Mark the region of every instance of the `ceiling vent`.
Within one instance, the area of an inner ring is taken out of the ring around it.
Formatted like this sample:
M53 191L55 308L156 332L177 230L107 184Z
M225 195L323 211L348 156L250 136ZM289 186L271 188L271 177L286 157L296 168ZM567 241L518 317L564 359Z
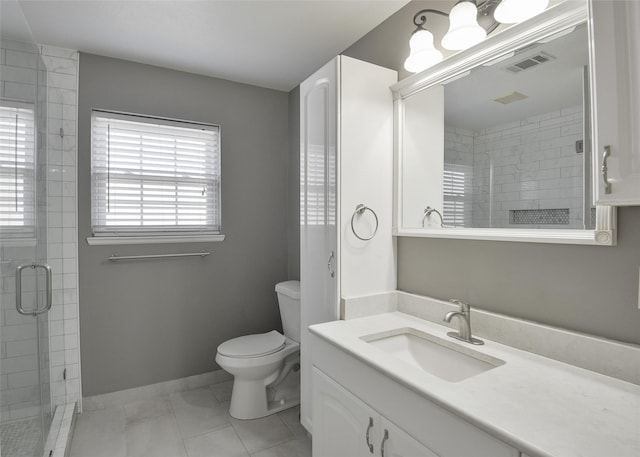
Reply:
M509 66L504 69L512 73L518 73L532 68L537 66L557 59L553 56L544 52L540 52L536 54L528 57Z
M527 95L517 92L512 92L514 93L498 98L494 99L494 101L505 105L519 101L527 99L528 97Z

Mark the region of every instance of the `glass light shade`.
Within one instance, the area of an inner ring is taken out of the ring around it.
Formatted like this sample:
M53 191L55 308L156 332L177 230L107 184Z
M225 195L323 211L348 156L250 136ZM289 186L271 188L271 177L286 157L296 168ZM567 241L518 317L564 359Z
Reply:
M486 31L478 24L477 17L478 13L477 8L471 1L464 1L455 5L449 14L450 26L447 34L443 37L442 44L443 47L450 50L462 50L472 46L482 41L486 38Z
M409 43L410 47L410 56L405 60L404 67L407 71L417 73L443 60L443 56L441 52L435 48L433 35L427 30L422 29L415 32L412 36Z
M501 23L509 24L521 22L534 16L540 13L546 9L549 3L549 0L503 0L497 7L494 13L495 20Z

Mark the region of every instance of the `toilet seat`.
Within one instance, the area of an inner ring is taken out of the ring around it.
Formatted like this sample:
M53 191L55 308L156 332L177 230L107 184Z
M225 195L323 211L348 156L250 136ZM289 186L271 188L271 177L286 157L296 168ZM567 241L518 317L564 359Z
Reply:
M281 351L285 346L285 336L274 330L266 333L247 335L231 339L223 343L218 347L217 352L223 356L235 358L252 358L266 356Z

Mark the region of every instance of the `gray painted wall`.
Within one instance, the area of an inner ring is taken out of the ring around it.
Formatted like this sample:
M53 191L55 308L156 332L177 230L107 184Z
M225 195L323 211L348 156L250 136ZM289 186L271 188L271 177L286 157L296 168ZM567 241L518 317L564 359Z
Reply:
M274 285L287 277L288 98L286 93L135 63L82 53L80 59L78 138L79 146L78 168L80 317L83 394L89 396L204 373L218 368L214 361L217 345L231 337L281 328ZM220 243L205 243L123 246L88 246L85 240L90 234L90 111L93 107L213 123L221 125L222 157L222 225L226 240ZM208 249L213 254L205 259L197 258L109 263L106 258L114 252L123 255L187 252Z
M398 289L443 299L458 298L476 307L538 322L640 345L640 311L638 307L638 278L640 262L640 208L622 208L619 212L619 241L616 247L560 245L529 243L426 239L398 237Z
M632 343L640 344L640 311L637 307L638 297L638 271L640 264L640 208L620 208L619 213L619 244L615 247L578 246L525 243L427 239L398 237L398 288L405 291L445 299L457 297L477 307L521 318ZM413 30L412 17L420 9L429 7L444 10L447 2L435 1L415 1L400 10L345 51L346 55L397 70L401 79L409 74L401 67L408 53L408 41ZM430 15L428 20L437 40L446 32L446 24L442 24L438 17ZM291 145L300 143L295 131L290 136ZM290 173L297 176L298 170L291 169Z

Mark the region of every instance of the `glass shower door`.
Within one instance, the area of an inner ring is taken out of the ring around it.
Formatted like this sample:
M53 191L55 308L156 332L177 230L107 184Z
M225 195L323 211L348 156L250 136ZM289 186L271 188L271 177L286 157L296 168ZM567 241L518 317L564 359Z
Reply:
M13 0L3 0L0 4L0 45L3 65L0 74L0 355L0 455L15 457L42 457L52 417L50 378L50 333L49 311L53 299L51 290L54 277L47 264L47 207L47 78L46 69L38 48L33 42L29 29L18 4Z

